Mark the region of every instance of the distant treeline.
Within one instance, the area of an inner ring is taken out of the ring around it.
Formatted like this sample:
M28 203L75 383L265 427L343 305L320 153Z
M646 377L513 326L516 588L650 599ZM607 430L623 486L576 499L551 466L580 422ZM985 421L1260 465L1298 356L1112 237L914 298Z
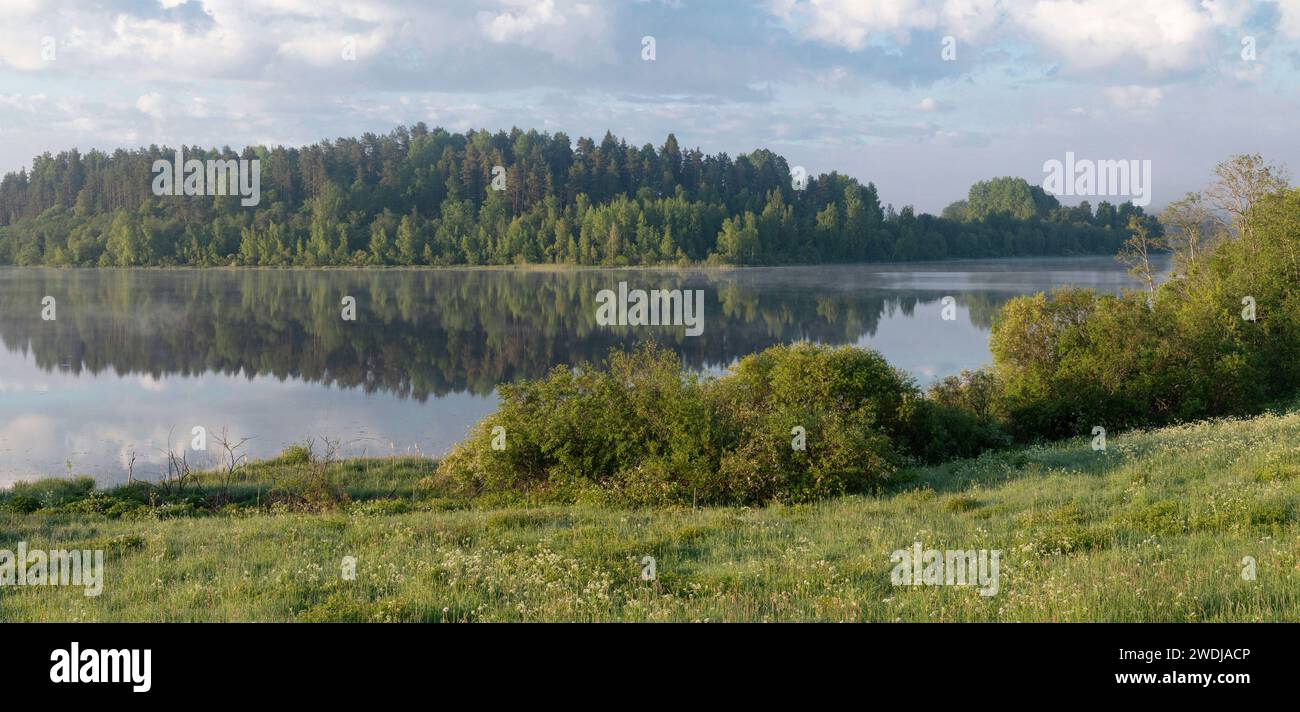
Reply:
M973 185L967 199L949 206L941 217L882 207L875 186L835 173L811 177L797 190L787 160L763 148L737 157L681 149L671 133L661 147L634 147L608 133L601 142L533 131L452 133L420 124L381 136L370 134L300 148L250 146L242 152L183 147L185 159L260 159L260 201L256 207L241 207L240 196L155 196L153 162L175 160L176 149L155 146L132 151L44 154L35 158L31 170L6 174L0 184L0 264L111 266L164 265L428 265L533 263L620 265L714 261L737 264L842 262L1114 253L1128 236L1129 219L1136 216L1158 234L1160 223L1131 204L1067 207L1023 179L1001 178Z

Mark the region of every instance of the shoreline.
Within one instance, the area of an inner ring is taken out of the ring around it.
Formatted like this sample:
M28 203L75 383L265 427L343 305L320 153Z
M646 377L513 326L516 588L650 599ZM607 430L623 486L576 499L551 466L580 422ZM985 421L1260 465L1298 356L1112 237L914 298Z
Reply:
M218 265L210 266L178 265L110 266L24 265L0 264L0 270L133 271L230 271L384 272L388 271L435 272L559 272L676 271L721 272L768 269L905 266L910 265L969 264L1010 261L1042 261L1116 257L1110 252L1053 255L1024 255L997 257L949 258L930 260L863 262L807 262L756 264L727 264L700 262L639 265L583 265L532 263L503 265L379 265L357 266L336 265L318 266L293 265L275 266L245 265ZM1154 256L1168 260L1170 253L1162 252Z

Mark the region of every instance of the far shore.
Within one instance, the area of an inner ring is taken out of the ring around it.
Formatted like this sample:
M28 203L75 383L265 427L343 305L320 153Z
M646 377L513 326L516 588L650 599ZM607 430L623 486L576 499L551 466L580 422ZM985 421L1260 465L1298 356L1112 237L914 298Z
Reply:
M618 271L675 271L722 272L779 268L900 267L910 265L976 264L994 262L1036 262L1090 258L1114 258L1110 253L1080 253L1063 255L1044 255L974 258L952 258L935 260L865 262L814 262L755 264L744 265L701 262L643 265L582 265L539 263L499 265L369 265L362 266L338 265L317 266L291 265L278 266L232 265L198 266L192 265L114 266L14 265L0 265L0 269L25 270L145 271L312 271L335 272L378 271L451 272L463 271L546 272ZM1169 257L1167 251L1156 255L1161 259Z

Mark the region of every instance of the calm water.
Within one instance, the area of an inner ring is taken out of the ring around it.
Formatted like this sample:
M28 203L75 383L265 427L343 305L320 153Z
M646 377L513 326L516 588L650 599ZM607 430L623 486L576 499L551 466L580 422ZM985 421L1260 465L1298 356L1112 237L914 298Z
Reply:
M289 444L320 436L343 440L348 454L442 453L493 407L496 384L541 375L555 365L598 359L613 347L652 337L674 346L693 369L719 373L739 357L774 344L802 339L874 347L922 383L990 362L987 339L994 310L1012 296L1069 284L1114 291L1136 284L1111 257L908 264L763 268L729 271L523 272L503 270L417 271L156 271L0 269L0 485L40 475L89 474L106 483L123 480L133 452L136 477L156 478L169 446L179 453L196 425L206 427L210 440L224 429L234 438L252 437L246 449L253 458L273 455ZM687 338L682 327L607 327L596 324L596 293L623 280L633 289L704 289L704 334ZM357 319L344 322L339 303L344 296L356 297ZM957 300L956 321L940 319L945 294ZM42 298L56 298L57 319L41 320ZM207 454L190 453L191 464L206 464Z

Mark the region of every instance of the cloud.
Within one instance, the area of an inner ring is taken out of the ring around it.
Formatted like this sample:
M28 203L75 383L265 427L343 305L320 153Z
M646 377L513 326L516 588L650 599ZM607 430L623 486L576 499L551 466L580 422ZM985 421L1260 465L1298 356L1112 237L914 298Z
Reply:
M566 22L565 16L557 11L554 0L540 0L536 2L525 2L521 0L506 0L506 4L513 7L509 10L503 10L498 12L482 11L477 14L478 21L484 32L493 42L504 43L518 41L529 37L549 27L553 28L563 26Z
M0 107L22 112L26 114L32 114L42 109L48 102L48 98L44 93L26 95L22 94L14 94L8 95L0 94Z
M1103 94L1117 107L1125 110L1141 112L1157 108L1163 99L1164 93L1160 88L1156 87L1149 88L1136 85L1106 87Z
M1210 56L1217 16L1225 16L1223 11L1211 11L1192 0L1091 0L1086 3L1075 0L1035 0L1021 5L1012 19L1047 51L1062 58L1070 68L1084 71L1123 66L1159 73L1188 69L1204 63Z
M890 35L905 44L913 31L941 30L964 40L979 35L996 23L1001 9L1008 0L772 0L770 12L803 37L852 50L863 49L873 34Z
M1252 0L1201 0L1200 4L1209 14L1213 22L1218 25L1229 26L1238 26L1242 24L1250 13L1252 8Z
M996 23L1005 0L947 0L943 5L940 14L945 31L961 39L971 39L981 35Z
M1287 39L1300 39L1300 0L1277 0L1280 15L1279 22L1279 30Z
M912 107L914 110L924 112L934 112L944 108L940 102L931 97L926 97Z
M808 2L797 2L793 0L775 0L771 7L774 14L789 25L796 27L800 36L853 50L863 49L872 33L891 33L904 42L912 30L934 28L939 22L941 4L927 0L812 0Z
M357 61L382 56L390 60L422 62L459 52L476 58L490 57L493 43L524 47L568 62L606 49L610 34L608 0L478 0L462 3L430 3L411 0L211 0L150 4L121 2L81 3L70 0L52 0L36 11L7 13L0 31L0 62L22 71L90 71L178 81L206 78L236 78L251 82L288 74L297 65L348 71L342 51L345 39L355 43ZM57 59L51 62L42 55L42 40L48 36L56 41Z
M164 101L162 96L156 92L152 92L141 96L136 100L135 106L137 110L155 119L163 119L163 107Z
M496 44L513 44L546 52L565 61L581 61L599 53L601 62L608 59L606 43L610 33L607 23L607 14L599 3L547 0L500 0L501 8L477 12L476 19L482 34Z
M1252 12L1250 0L773 0L769 11L800 38L854 51L865 49L873 36L890 36L905 44L914 32L939 31L967 40L996 34L999 40L1027 39L1045 55L1063 62L1067 70L1084 72L1119 67L1160 74L1204 67L1213 57L1217 31L1240 26ZM1279 0L1282 12L1281 31L1300 34L1300 0Z

